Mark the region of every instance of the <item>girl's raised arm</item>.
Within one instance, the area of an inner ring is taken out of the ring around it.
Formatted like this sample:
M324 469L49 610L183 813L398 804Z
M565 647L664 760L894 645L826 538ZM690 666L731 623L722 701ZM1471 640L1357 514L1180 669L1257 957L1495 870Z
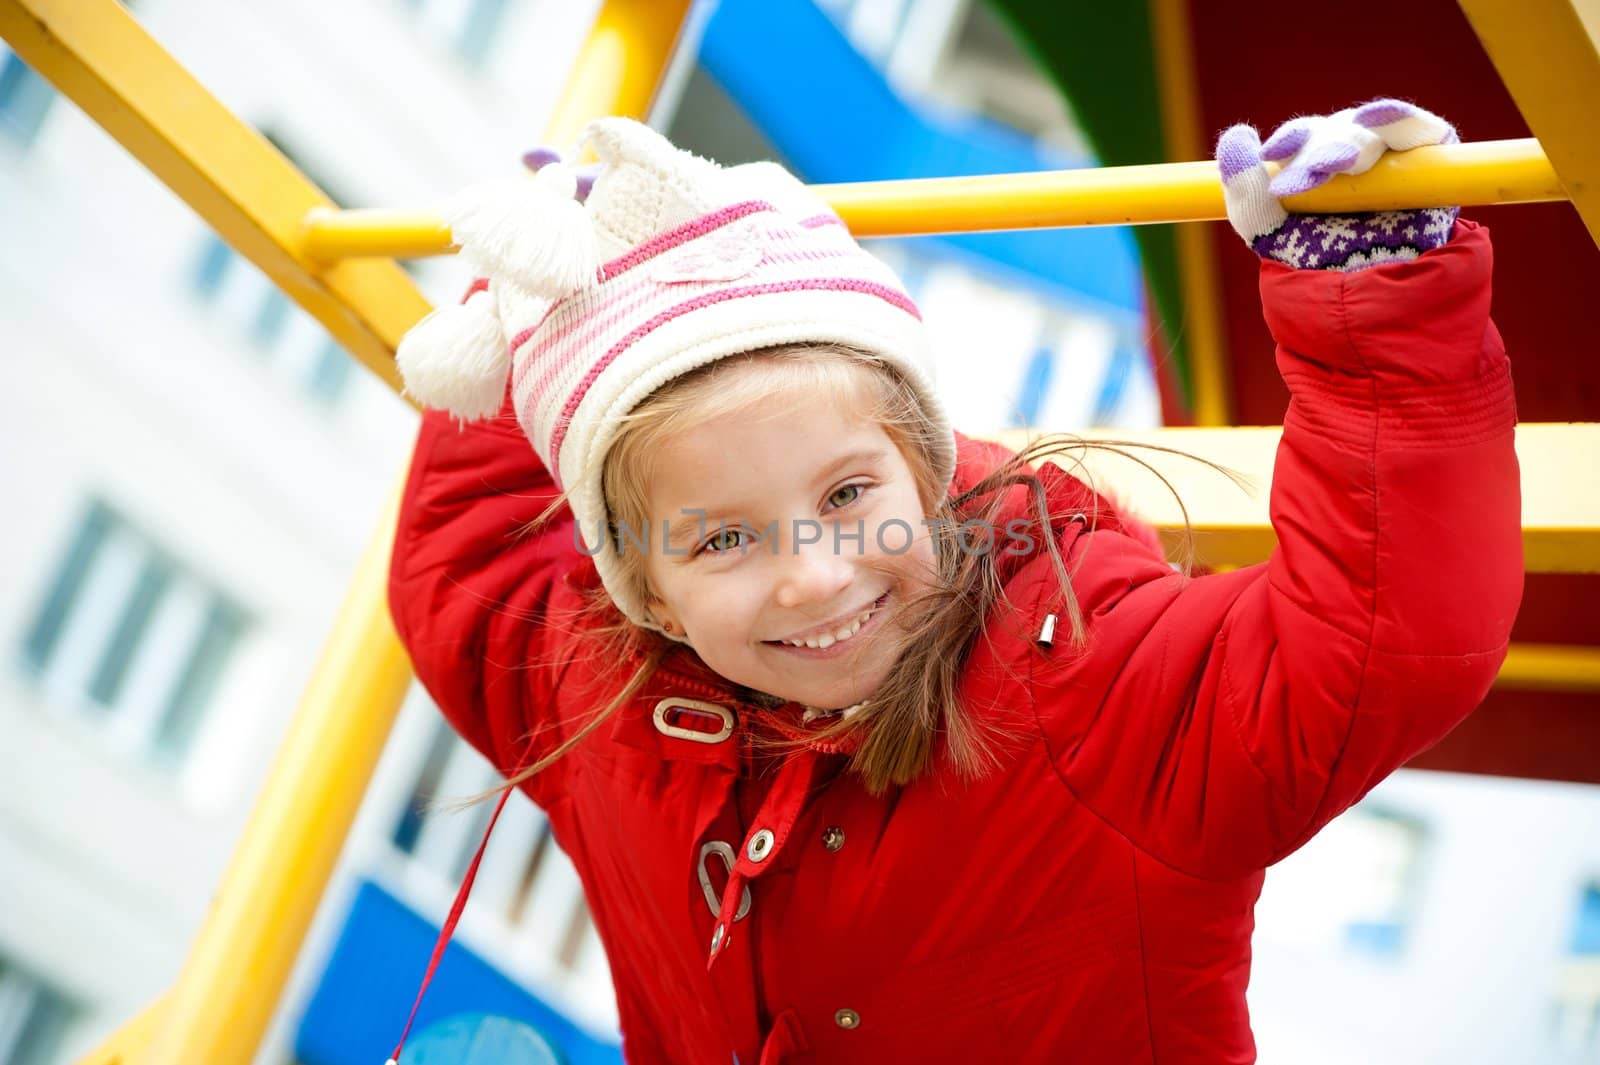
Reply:
M402 502L391 565L389 599L395 623L418 676L456 730L508 775L525 763L531 734L541 752L552 749L561 739L553 695L569 651L572 620L580 604L580 592L566 579L586 562L575 541L571 512L564 508L534 532L527 528L559 494L553 480L521 431L509 403L493 418L461 425L441 410L424 413ZM531 779L540 803L553 794L564 759Z
M1513 444L1515 410L1508 361L1489 315L1492 256L1486 229L1457 220L1451 240L1411 258L1352 272L1294 268L1262 251L1261 294L1279 369L1291 393L1269 503L1279 546L1264 565L1188 581L1127 540L1082 536L1078 592L1092 625L1089 654L1060 657L1035 673L1035 694L1056 764L1074 792L1143 849L1176 868L1204 878L1242 875L1285 857L1402 763L1438 741L1482 701L1503 659L1522 590L1519 471ZM1293 219L1347 230L1357 219Z

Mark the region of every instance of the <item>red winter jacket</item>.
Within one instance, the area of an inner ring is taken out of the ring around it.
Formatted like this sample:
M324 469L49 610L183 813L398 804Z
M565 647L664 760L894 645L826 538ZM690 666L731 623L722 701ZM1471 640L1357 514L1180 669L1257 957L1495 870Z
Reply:
M1486 230L1461 221L1452 242L1411 262L1344 275L1262 264L1261 297L1291 397L1270 496L1279 548L1265 564L1192 580L1175 573L1145 539L1104 514L1096 527L1068 522L1060 541L1091 631L1087 653L1034 642L1046 614L1059 609L1053 569L1042 555L1009 566L1005 591L1021 622L998 615L966 665L963 693L976 715L1010 732L1000 769L971 783L945 769L877 799L840 770L841 756L802 751L775 773L755 774L744 739L763 714L682 649L614 719L527 787L579 871L613 971L627 1059L634 1063L923 1062L1243 1063L1255 1060L1246 1007L1253 909L1266 867L1290 853L1397 767L1441 738L1481 701L1503 658L1523 584L1514 405L1506 355L1489 317L1491 252ZM405 497L392 567L391 609L419 676L456 729L506 772L522 763L533 730L543 751L607 702L625 678L617 663L597 662L560 616L597 580L574 544L570 515L535 538L517 535L555 490L510 418L459 430L436 413L425 418ZM740 722L728 740L708 744L657 730L653 710L683 698L721 705ZM1096 502L1081 482L1050 466L1042 471L1055 512L1070 514ZM957 486L969 485L993 463L991 448L963 439ZM707 971L719 910L729 930ZM718 853L738 857L732 878Z

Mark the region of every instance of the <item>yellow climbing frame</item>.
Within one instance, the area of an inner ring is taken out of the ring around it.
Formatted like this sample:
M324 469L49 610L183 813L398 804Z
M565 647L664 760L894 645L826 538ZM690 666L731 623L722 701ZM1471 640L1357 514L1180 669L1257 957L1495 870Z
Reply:
M450 237L437 218L411 211L334 211L326 196L191 77L113 0L0 0L0 37L183 198L235 248L261 268L377 376L397 388L393 354L400 337L429 307L392 258L448 251ZM364 552L345 602L201 932L175 986L86 1059L96 1065L155 1063L243 1064L255 1055L411 678L389 620L383 593L397 491ZM1293 205L1312 210L1570 200L1600 241L1600 144L1587 131L1587 106L1600 99L1600 27L1591 2L1461 0L1464 9L1538 139L1421 150L1385 161L1368 176L1339 180ZM1212 164L1195 162L1099 170L819 188L860 235L1221 218L1222 205ZM1524 472L1524 540L1531 572L1600 572L1600 497L1591 476L1600 465L1600 425L1523 425L1517 439ZM690 0L605 0L544 139L568 144L587 119L607 113L643 116L674 49ZM1253 497L1194 463L1161 461L1186 501L1201 560L1218 566L1263 559L1273 543L1265 507L1276 428L1166 430L1140 435L1147 442L1204 456L1254 476L1260 489ZM1532 644L1514 649L1501 683L1570 690L1600 690L1600 651ZM1184 526L1159 491L1138 490L1169 537ZM1107 468L1104 475L1124 485L1127 473Z

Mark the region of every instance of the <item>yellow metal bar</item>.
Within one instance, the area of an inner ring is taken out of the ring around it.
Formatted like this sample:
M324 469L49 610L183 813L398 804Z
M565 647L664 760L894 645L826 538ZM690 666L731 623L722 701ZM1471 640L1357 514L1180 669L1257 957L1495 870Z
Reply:
M821 186L817 188L856 233L875 236L1077 225L1128 224L1225 219L1225 209L1215 163L1208 161L1006 175ZM1537 142L1527 139L1422 148L1385 156L1365 175L1338 177L1314 191L1283 199L1286 207L1293 212L1314 213L1412 208L1442 203L1468 205L1564 200L1566 195Z
M236 118L149 36L116 0L0 0L0 34L25 61L60 89L176 193L238 251L257 265L376 375L398 388L391 354L401 335L427 311L426 302L396 263L353 260L328 266L311 261L298 249L299 231L308 212L330 201L261 136Z
M599 11L564 91L546 127L544 143L563 146L575 141L588 121L608 115L623 115L645 119L691 8L691 0L606 0Z
M364 257L418 258L455 251L450 230L438 215L427 212L381 209L339 209L319 207L307 212L299 238L301 251L310 259L323 262Z
M1460 0L1460 5L1532 133L1539 139L1593 240L1600 244L1600 138L1595 135L1593 109L1600 96L1600 4L1593 0Z
M1577 692L1600 692L1600 648L1570 645L1514 643L1496 681L1496 686L1506 688Z
M812 186L838 212L858 237L870 237L1006 229L1158 223L1225 219L1225 212L1215 163L1198 162ZM1365 175L1335 178L1324 187L1283 200L1292 211L1312 212L1393 209L1443 203L1467 205L1559 201L1567 197L1536 140L1528 139L1421 148L1387 156ZM416 210L367 209L359 211L323 211L305 220L304 252L318 259L334 259L362 255L425 255L451 252L448 231L436 215Z
M1129 452L1151 463L1173 486L1187 510L1199 564L1210 566L1238 566L1267 559L1276 542L1268 517L1268 493L1280 431L1278 427L1216 428L1177 428L1137 432L1097 432L1084 435L1091 440L1115 439L1147 446L1130 448ZM1528 572L1600 573L1600 494L1586 471L1600 470L1600 424L1524 424L1517 428L1517 448L1523 476L1523 541ZM1085 452L1083 475L1113 489L1120 499L1137 500L1137 509L1175 550L1184 542L1184 513L1160 480L1131 461L1096 449ZM1243 474L1253 485L1249 494L1207 466L1171 452L1200 456ZM1018 447L1026 437L1020 430L994 436L1009 446Z
M1190 367L1192 412L1197 425L1219 426L1231 423L1229 386L1212 223L1188 222L1174 228L1183 316L1181 331ZM1198 87L1192 52L1188 0L1150 0L1151 26L1166 155L1169 160L1199 159L1208 153L1210 146L1204 143L1197 99Z
M321 261L367 257L417 258L456 252L449 228L437 214L424 210L372 208L343 210L318 208L307 213L300 236L301 248L309 257Z

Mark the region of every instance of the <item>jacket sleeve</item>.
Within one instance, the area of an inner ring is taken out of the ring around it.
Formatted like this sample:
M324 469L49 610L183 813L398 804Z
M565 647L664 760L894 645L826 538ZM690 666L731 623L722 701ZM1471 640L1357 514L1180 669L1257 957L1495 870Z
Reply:
M1084 534L1073 546L1076 590L1091 622L1088 652L1046 661L1036 673L1034 689L1056 765L1072 791L1136 844L1179 870L1206 877L1240 876L1284 858L1396 768L1440 739L1482 701L1503 659L1523 586L1519 472L1513 444L1515 410L1507 359L1489 314L1492 257L1486 229L1461 221L1452 242L1415 260L1352 273L1297 271L1271 261L1262 264L1261 293L1279 368L1291 393L1271 488L1270 513L1279 545L1264 565L1188 580L1123 536Z
M568 577L587 562L575 539L571 511L565 508L535 531L527 529L558 494L558 488L519 428L509 401L496 418L462 426L440 411L424 414L402 500L390 570L389 604L398 631L419 678L453 727L506 775L557 745L567 732L555 711L555 690L571 648L580 595ZM533 798L545 805L558 794L561 761L531 780Z

